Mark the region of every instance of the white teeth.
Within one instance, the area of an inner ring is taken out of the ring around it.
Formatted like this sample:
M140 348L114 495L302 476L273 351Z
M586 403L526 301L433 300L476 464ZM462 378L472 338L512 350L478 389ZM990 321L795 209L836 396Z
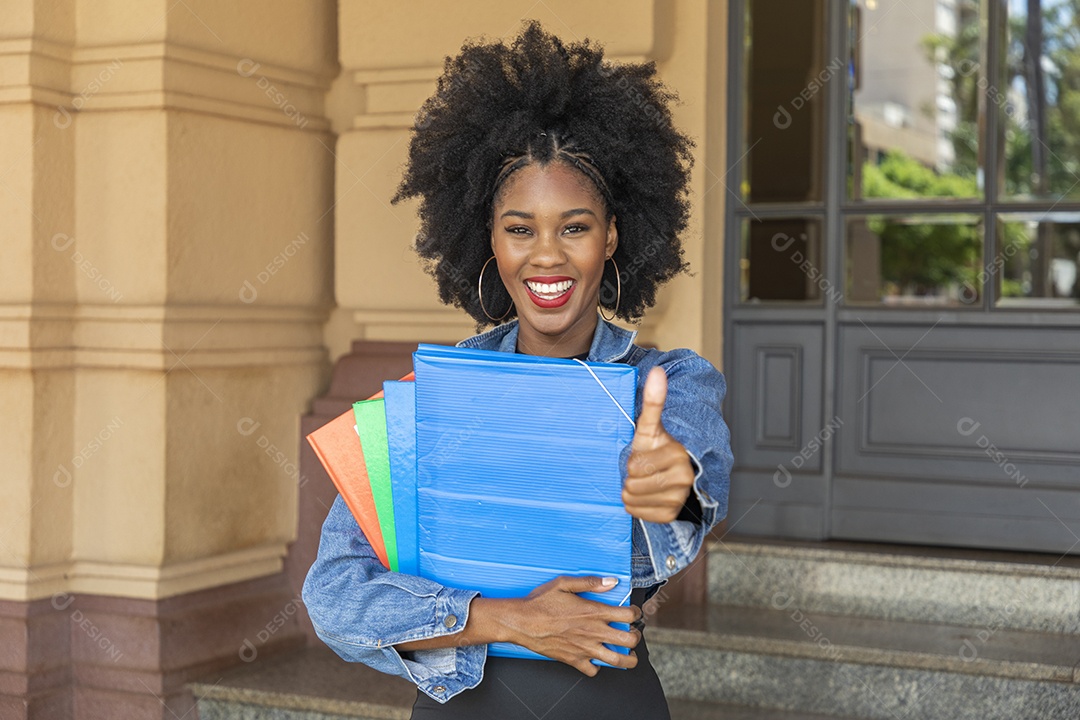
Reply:
M540 283L527 281L527 285L535 294L543 296L552 296L556 297L566 292L573 286L574 282L569 280L555 283Z

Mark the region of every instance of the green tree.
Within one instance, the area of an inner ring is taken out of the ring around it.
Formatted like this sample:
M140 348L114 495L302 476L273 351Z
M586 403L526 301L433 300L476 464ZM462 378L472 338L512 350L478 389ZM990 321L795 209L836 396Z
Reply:
M883 282L894 284L903 294L932 295L950 285L977 287L982 241L977 226L944 218L933 223L917 223L874 215L868 221L868 226L881 240L881 273ZM975 179L951 173L938 173L902 152L893 150L877 165L866 163L863 174L864 198L972 197L977 194Z

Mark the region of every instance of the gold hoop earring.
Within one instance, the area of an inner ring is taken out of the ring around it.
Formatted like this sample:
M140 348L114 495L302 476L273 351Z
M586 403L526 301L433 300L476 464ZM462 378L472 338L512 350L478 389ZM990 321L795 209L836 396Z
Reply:
M603 314L603 305L599 303L599 311L602 318L609 322L613 321L617 315L619 305L621 301L621 279L619 270L617 264L612 257L608 258L612 263L615 269L617 285L617 295L615 307L610 317Z
M483 304L482 287L482 280L484 272L489 263L496 258L494 255L483 265L478 281L478 295L481 308L485 315L494 322L499 323L508 316L513 307L513 300L511 300L511 304L507 311L502 316L498 318L493 317L490 313L489 314Z

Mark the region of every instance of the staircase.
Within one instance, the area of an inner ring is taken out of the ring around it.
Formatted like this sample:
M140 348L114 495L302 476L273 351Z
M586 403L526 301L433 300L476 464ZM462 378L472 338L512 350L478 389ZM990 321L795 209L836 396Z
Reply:
M743 540L715 542L708 552L710 605L697 609L663 604L669 588L662 590L646 631L651 657L669 698L673 720L819 720L843 718L870 720L1080 720L1080 558L841 544L799 544ZM194 685L201 720L338 720L344 718L408 718L415 689L406 682L342 662L322 647L275 659L268 659Z
M709 557L709 606L701 612L659 608L660 624L650 635L651 657L669 696L875 720L981 720L1030 718L1072 720L1080 719L1080 568L1075 558L934 551L879 547L722 542L711 547Z

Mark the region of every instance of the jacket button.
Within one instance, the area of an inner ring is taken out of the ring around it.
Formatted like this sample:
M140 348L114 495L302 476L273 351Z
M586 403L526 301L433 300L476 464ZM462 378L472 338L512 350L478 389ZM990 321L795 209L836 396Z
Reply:
M442 693L446 691L446 690L445 686L439 685L432 687L433 692L440 693Z
M451 614L444 617L444 626L447 628L451 628L456 625L457 619L455 615Z
M675 570L677 563L676 558L672 555L668 555L665 561L666 566L668 570Z

